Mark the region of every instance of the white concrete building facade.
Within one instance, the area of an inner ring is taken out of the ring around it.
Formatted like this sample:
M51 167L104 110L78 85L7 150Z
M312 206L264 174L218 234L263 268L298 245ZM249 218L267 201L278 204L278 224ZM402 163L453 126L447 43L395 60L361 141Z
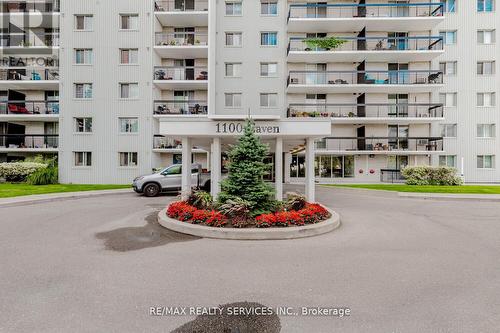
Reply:
M226 161L225 153L241 131L243 120L250 115L255 119L259 133L270 148L269 162L274 166L269 180L278 183L306 182L311 190L313 182L400 182L400 170L407 165L451 165L462 171L467 182L500 183L498 128L500 113L497 101L499 89L496 31L499 22L495 2L487 0L456 1L384 1L376 0L309 2L287 0L252 1L242 0L172 0L62 1L53 15L60 19L58 79L41 90L59 90L58 147L61 183L128 183L136 176L172 164L197 162L214 174L212 191L217 192L217 180ZM327 48L314 40L342 41L339 46ZM32 98L43 98L39 90Z

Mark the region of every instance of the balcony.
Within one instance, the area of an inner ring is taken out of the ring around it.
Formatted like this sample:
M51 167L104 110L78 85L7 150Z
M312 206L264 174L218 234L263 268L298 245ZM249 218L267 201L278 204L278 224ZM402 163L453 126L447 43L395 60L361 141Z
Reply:
M429 92L442 86L443 82L443 77L442 72L434 70L407 70L381 71L367 70L365 71L289 71L288 84L288 93L309 93L313 94L330 93L368 93L372 92L387 93L406 93Z
M2 13L30 13L34 12L45 13L59 12L60 8L59 1L55 0L53 1L49 1L10 1L1 3L0 6Z
M154 135L153 140L153 149L155 152L172 153L178 153L182 152L182 145L180 140L175 139L171 137L167 137L162 135ZM192 150L193 153L201 153L206 151L201 149L197 147L193 147Z
M154 101L154 107L153 114L156 116L181 116L204 115L208 115L208 104L206 100L192 100L186 101L166 100L161 101Z
M154 84L159 88L165 90L206 90L208 85L208 72L207 67L177 67L155 67L154 72Z
M206 33L186 32L177 32L175 33L156 33L155 38L155 50L158 55L163 58L185 59L186 58L208 58L208 36Z
M5 48L22 48L23 52L28 48L40 48L59 47L59 33L5 33L0 35L0 47Z
M157 0L155 3L155 14L160 23L164 26L182 27L185 26L208 26L208 0Z
M12 120L24 121L28 120L47 121L57 121L59 116L59 101L0 101L0 119L14 121Z
M410 122L415 123L428 123L432 121L439 121L443 120L443 104L391 104L387 103L371 104L333 104L319 103L317 104L290 104L288 110L288 117L318 117L331 118L332 123L347 124L372 123L406 123Z
M8 134L6 135L0 135L0 151L5 152L57 152L59 140L59 135L54 135L40 134L36 135L14 134Z
M344 4L325 4L303 3L301 4L291 4L288 16L288 32L308 32L327 31L332 32L355 31L360 31L365 28L369 31L404 31L415 30L419 31L430 30L444 20L444 8L442 3L381 3L359 4L346 3Z
M328 137L323 140L324 144L316 147L318 151L336 154L359 154L382 155L427 155L443 152L443 137Z
M0 67L0 90L18 89L21 90L58 90L59 86L59 70L54 67L49 68L47 67Z
M391 62L407 62L430 61L443 53L443 46L442 37L438 36L395 37L379 37L335 37L335 38L346 42L336 49L323 49L310 45L307 38L291 38L288 47L288 62L308 62L312 63L331 62L360 62L364 61Z

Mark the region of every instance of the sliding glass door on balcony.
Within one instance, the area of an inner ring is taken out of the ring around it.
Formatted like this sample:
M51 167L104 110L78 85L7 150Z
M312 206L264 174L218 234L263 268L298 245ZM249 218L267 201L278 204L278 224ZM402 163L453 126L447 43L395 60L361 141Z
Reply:
M327 3L325 2L319 2L315 3L308 3L308 4L306 11L307 15L306 13L307 18L326 18L327 16Z
M410 76L408 72L409 66L408 64L389 63L391 64L388 64L389 76L389 84L409 84L410 82Z
M388 117L407 117L408 115L408 105L409 101L408 98L408 94L388 94L389 107Z
M410 16L410 10L408 5L409 1L388 1L389 4L394 4L394 6L390 8L390 16L393 17L406 17Z
M327 82L327 75L326 71L327 67L327 64L307 64L305 69L309 72L306 75L306 84L310 84L314 85L321 84L326 84Z

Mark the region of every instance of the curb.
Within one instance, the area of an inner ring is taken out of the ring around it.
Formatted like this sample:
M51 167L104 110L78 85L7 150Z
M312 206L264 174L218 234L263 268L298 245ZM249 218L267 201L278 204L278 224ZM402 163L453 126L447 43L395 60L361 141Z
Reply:
M70 192L57 193L49 194L33 195L14 197L10 198L0 199L0 208L5 207L10 207L26 205L31 204L51 202L65 200L72 200L84 198L95 197L110 195L127 194L134 193L132 189L117 189L113 190L102 190L92 191Z
M331 219L316 224L297 227L277 228L260 229L258 228L247 229L227 228L218 228L196 225L180 221L167 217L166 208L158 213L158 221L160 225L170 230L185 234L206 238L233 240L281 240L302 238L316 236L330 232L340 227L340 216L335 212L327 208L332 215Z
M490 194L456 194L434 193L422 193L402 192L398 192L398 196L402 198L416 198L432 200L453 200L476 201L485 201L500 202L500 195Z

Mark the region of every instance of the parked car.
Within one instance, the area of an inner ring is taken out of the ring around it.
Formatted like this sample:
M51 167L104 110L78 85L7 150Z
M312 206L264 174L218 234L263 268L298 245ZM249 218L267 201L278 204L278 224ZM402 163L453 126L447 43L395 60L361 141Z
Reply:
M154 197L161 193L170 192L176 192L181 190L182 178L182 164L174 164L156 173L140 176L133 180L133 188L135 192L143 194L148 197ZM191 169L191 182L192 186L206 191L210 191L210 173L206 172L202 172L202 166L199 164L192 164Z

